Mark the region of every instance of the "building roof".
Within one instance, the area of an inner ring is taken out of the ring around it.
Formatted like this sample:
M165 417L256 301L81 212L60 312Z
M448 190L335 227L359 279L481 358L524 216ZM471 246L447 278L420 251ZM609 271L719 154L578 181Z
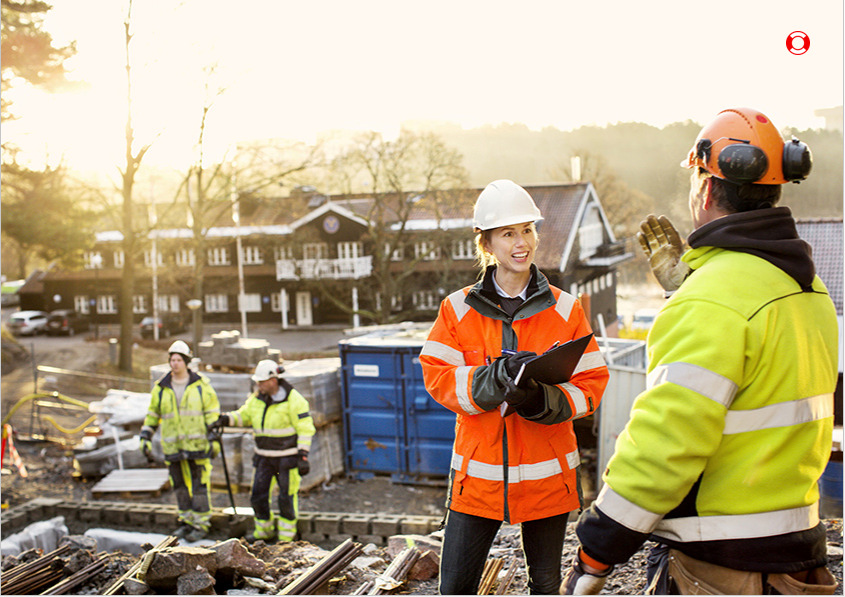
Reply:
M798 235L812 246L812 254L817 273L826 286L834 303L838 315L843 315L843 284L845 280L843 272L843 231L843 219L825 219L797 220Z

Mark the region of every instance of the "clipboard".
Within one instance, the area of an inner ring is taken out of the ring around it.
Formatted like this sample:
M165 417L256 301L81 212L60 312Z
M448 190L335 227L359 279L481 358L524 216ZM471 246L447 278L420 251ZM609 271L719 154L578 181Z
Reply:
M551 349L523 363L513 382L518 385L523 376L548 384L560 384L569 380L594 334L590 333L582 337L567 342Z

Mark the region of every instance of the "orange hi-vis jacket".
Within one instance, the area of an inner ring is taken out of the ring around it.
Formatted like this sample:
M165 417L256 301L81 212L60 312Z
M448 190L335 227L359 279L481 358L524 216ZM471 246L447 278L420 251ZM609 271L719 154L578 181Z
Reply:
M511 316L483 295L481 290L492 274L489 268L484 280L475 285L454 292L442 302L438 316L421 351L420 359L426 388L436 401L457 414L450 477L449 508L463 513L515 523L545 518L570 512L580 507L577 470L580 460L572 421L589 415L597 410L610 375L596 342L593 338L569 382L556 385L539 384L544 393L545 405L541 412L527 418L518 413L504 418L499 407L503 401L504 359L499 359L503 349L544 352L557 341L562 343L589 334L591 330L580 303L572 296L549 284L545 277L533 267L537 288Z

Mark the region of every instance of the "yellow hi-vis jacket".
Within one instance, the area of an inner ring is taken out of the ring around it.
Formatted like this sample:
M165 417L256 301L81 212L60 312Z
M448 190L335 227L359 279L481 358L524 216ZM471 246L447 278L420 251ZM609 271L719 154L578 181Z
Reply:
M833 396L838 374L838 330L835 309L822 281L810 271L805 289L785 271L754 254L710 246L690 249L683 258L694 271L664 306L649 333L649 365L646 390L638 396L603 477L605 484L593 506L578 522L578 534L587 555L610 564L625 561L649 535L696 558L731 568L764 572L791 572L825 565L824 526L819 524L817 483L829 459L832 440ZM745 216L738 215L731 220L740 223Z
M503 373L502 349L526 350L542 353L558 341L562 343L589 334L591 330L580 303L572 296L550 285L540 272L533 268L537 277L537 290L510 316L479 293L484 282L452 293L441 304L438 316L420 354L426 388L437 402L457 413L448 506L453 510L482 517L516 523L559 515L580 508L576 468L581 463L572 421L589 415L597 409L609 378L607 366L593 338L570 381L559 385L540 384L545 398L544 410L529 420L517 414L503 418L499 407L505 396L498 382Z
M316 429L309 411L309 405L306 399L285 380L279 379L278 401L257 392L250 395L245 403L238 410L228 414L231 426L244 426L253 428L255 443L255 454L266 457L281 457L289 459L291 468L296 466L299 450L309 451Z
M142 427L141 435L151 439L160 422L162 448L167 461L191 460L211 457L211 445L207 438L209 425L218 419L220 414L219 401L215 391L206 377L193 371L189 371L189 379L181 400L178 404L171 383L172 373L168 373L157 381L151 393L150 405Z

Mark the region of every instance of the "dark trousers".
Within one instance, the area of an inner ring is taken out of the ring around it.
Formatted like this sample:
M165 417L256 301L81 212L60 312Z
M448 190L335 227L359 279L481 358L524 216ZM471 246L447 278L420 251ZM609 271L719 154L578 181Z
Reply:
M489 551L502 522L449 510L447 516L441 557L439 591L441 595L468 595L477 593ZM521 523L521 540L528 570L528 586L530 594L558 594L561 577L562 552L568 514Z
M281 517L290 520L296 520L296 514L293 496L289 495L290 466L284 458L273 458L256 455L253 460L254 468L254 474L250 501L256 518L263 520L269 520L271 516L270 493L274 477L279 486L278 504Z

